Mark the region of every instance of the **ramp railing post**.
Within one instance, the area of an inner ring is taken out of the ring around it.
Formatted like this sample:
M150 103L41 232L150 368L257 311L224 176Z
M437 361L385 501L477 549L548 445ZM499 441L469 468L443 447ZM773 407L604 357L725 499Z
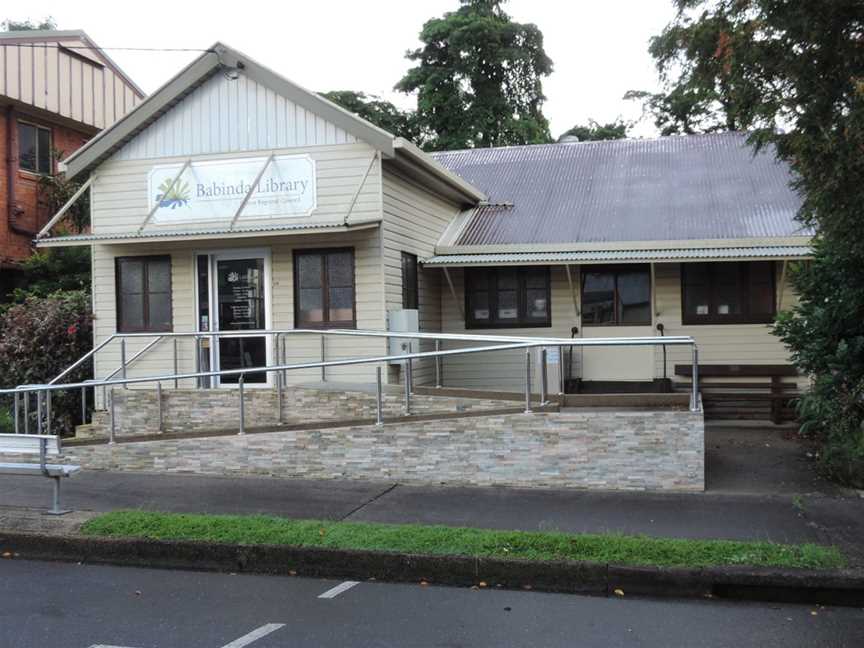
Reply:
M121 374L124 381L126 380L127 376L126 344L126 338L121 338L120 350L121 354ZM124 382L123 387L124 389L128 389L128 384Z
M690 407L690 411L697 412L699 409L699 399L698 382L699 378L698 355L698 349L695 343L692 347L692 370L691 383L692 389Z
M19 429L20 424L19 423L20 414L19 413L19 393L16 391L14 394L14 430L15 434L19 434L20 430Z
M86 386L82 386L81 391L81 411L82 425L87 425L87 399Z
M277 402L278 416L277 420L280 425L284 423L284 413L283 415L284 406L283 381L282 372L276 371Z
M164 431L163 403L161 382L157 381L156 386L156 398L157 402L158 422L158 430L160 433Z
M405 415L411 415L411 403L410 380L410 370L409 366L410 360L406 360L405 366L403 364L404 384L404 405Z
M51 390L46 390L45 394L46 404L46 434L51 435L52 431L52 394Z
M442 356L435 356L435 384L436 388L442 388ZM436 353L441 351L441 342L438 338L435 341L435 351Z
M547 397L548 387L547 360L547 350L544 346L540 352L541 389L540 400L541 406L546 405L548 401L548 395Z
M326 360L326 345L325 336L323 333L320 338L320 360L323 364ZM321 370L321 381L324 382L326 381L326 368L322 363Z
M41 436L43 433L43 420L42 399L42 395L41 391L37 390L36 392L37 406L37 433Z
M245 374L240 374L238 381L239 401L239 435L245 435L245 412L244 389L244 380Z
M525 375L525 408L524 413L528 414L532 413L531 404L531 367L532 361L531 354L531 348L526 348Z
M408 385L409 391L413 393L413 361L410 357L407 360L407 371ZM413 353L413 344L410 340L408 346L408 351L409 355Z
M565 392L565 382L564 359L563 347L559 345L558 350L558 358L559 394L563 396Z
M112 388L109 393L110 409L110 417L109 440L109 444L115 444L116 426L116 415L115 402L114 389Z
M29 408L30 394L29 390L22 393L23 402L24 424L24 433L29 435L30 425Z
M179 373L178 345L178 337L172 338L173 346L173 366L175 378L174 379L174 388L176 391L179 387L179 381L176 377Z
M382 376L382 369L380 365L376 367L376 425L383 425L383 399Z

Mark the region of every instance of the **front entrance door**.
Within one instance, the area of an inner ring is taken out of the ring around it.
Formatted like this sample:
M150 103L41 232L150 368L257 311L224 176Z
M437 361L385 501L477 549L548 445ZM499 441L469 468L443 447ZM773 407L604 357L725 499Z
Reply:
M266 331L270 320L269 253L265 250L233 250L198 256L199 308L199 328L203 331L248 331L250 335L213 337L209 345L210 365L217 369L227 370L267 365L272 352L270 336L253 333ZM264 373L246 375L244 383L269 384L270 377ZM237 384L239 375L221 377L211 382L214 386Z

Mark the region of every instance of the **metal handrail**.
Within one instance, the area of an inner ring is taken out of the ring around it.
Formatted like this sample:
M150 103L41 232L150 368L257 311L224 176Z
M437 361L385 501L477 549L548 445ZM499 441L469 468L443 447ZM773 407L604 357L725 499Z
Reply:
M324 377L325 368L364 364L377 364L396 361L405 363L405 412L410 415L410 396L412 389L411 368L414 360L434 358L436 362L436 383L440 378L440 360L445 357L478 353L524 349L526 353L525 398L525 413L531 413L532 384L531 379L531 350L540 348L541 405L546 404L547 386L546 347L601 346L686 345L692 348L692 388L690 406L691 411L699 411L698 382L698 349L694 339L688 336L615 338L543 338L479 335L327 329L286 329L278 330L206 332L206 336L219 337L276 335L277 345L280 336L306 334L326 335L388 338L429 339L436 341L435 351L415 352L409 348L409 353L337 360L323 360L310 362L180 373L176 367L172 374L129 378L126 374L125 343L127 338L154 337L152 333L120 333L112 335L47 384L37 385L22 385L9 389L0 389L0 395L15 395L15 429L18 430L19 394L23 396L25 417L25 433L29 428L28 407L31 393L37 393L37 424L41 432L44 396L49 434L51 427L51 392L82 388L82 400L87 388L101 387L104 395L106 387L155 382L160 390L162 381L174 381L176 387L179 380L237 376L241 407L240 433L244 433L244 380L247 374L277 372L280 404L286 371L320 368ZM121 340L122 366L105 378L59 385L58 381L117 337ZM167 337L202 337L202 332L162 333L133 356L132 362ZM499 342L485 346L440 350L441 340ZM377 421L382 422L380 365L376 373L378 413ZM113 394L111 398L111 442L114 437ZM121 379L113 379L119 370L124 373Z

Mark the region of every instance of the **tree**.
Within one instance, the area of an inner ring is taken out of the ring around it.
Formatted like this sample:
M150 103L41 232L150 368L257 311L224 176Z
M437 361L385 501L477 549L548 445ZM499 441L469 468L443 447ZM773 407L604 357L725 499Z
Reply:
M374 95L368 95L362 92L346 90L322 92L322 96L379 127L393 134L409 140L418 145L422 143L420 128L415 115L412 111L402 111L392 103Z
M549 142L551 138L547 121L542 112L543 96L541 79L551 73L552 63L544 51L542 34L536 25L515 23L502 9L505 0L460 0L461 8L425 22L420 35L423 46L406 54L407 58L415 63L395 88L406 93L417 93L417 117L419 126L431 135L427 148L437 150Z
M0 23L0 28L4 31L22 31L45 30L57 30L57 23L53 17L47 16L40 22L35 23L29 19L18 21L7 19Z
M605 124L601 124L590 118L587 125L578 125L574 126L560 136L558 141L561 142L570 137L578 138L578 141L596 141L622 139L627 138L627 133L631 125L619 119Z
M799 405L804 430L821 442L820 465L830 475L853 486L864 487L864 220L860 217L864 194L864 4L859 0L810 0L801 3L776 0L676 0L679 15L665 31L664 50L651 47L661 69L674 70L666 61L680 65L680 74L668 78L711 100L712 117L725 128L751 129L750 141L757 147L773 144L779 157L789 163L796 179L793 184L804 200L798 219L815 232L814 261L797 265L791 275L800 303L779 316L774 329L790 349L794 363L812 379L812 386ZM702 111L710 106L696 102ZM699 48L692 43L699 37Z

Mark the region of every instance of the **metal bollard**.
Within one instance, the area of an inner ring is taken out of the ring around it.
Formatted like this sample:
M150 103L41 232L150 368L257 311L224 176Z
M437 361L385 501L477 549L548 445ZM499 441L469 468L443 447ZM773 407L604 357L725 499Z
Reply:
M541 363L540 372L541 384L540 403L542 407L548 403L548 386L547 363L547 350L545 347L541 349L540 356Z
M698 359L698 347L694 344L692 348L692 381L691 379L692 388L690 408L691 411L695 412L699 411L698 372L699 374Z
M241 374L238 381L239 393L239 405L240 409L239 414L239 435L245 435L245 412L244 389L244 380L245 374Z
M113 387L109 393L110 395L109 399L110 403L110 417L109 440L109 444L115 444L116 426L116 414L114 398L114 391Z
M383 414L383 399L382 376L382 369L379 365L376 369L376 404L377 408L376 421L376 425L380 426L384 423Z
M322 333L320 341L320 360L322 363L325 362L326 352L326 346L325 337ZM324 382L326 381L326 368L323 366L321 366L321 381Z
M178 338L174 337L172 340L173 344L173 362L174 374L176 377L179 373L178 345ZM175 376L174 383L174 388L175 390L179 389L179 381Z
M126 344L126 339L121 337L121 373L123 380L126 380L127 376ZM124 383L123 386L124 389L128 389L128 384Z
M156 388L157 411L158 413L158 430L161 434L164 430L163 403L161 382L157 381Z
M531 366L532 360L530 347L526 351L526 363L525 386L525 408L524 413L528 414L532 413L531 404Z
M435 382L436 388L442 388L442 356L435 356ZM435 349L436 353L441 351L441 341L436 339L435 342Z
M16 391L14 394L14 430L15 434L19 434L19 417L20 419L19 410L19 393Z

